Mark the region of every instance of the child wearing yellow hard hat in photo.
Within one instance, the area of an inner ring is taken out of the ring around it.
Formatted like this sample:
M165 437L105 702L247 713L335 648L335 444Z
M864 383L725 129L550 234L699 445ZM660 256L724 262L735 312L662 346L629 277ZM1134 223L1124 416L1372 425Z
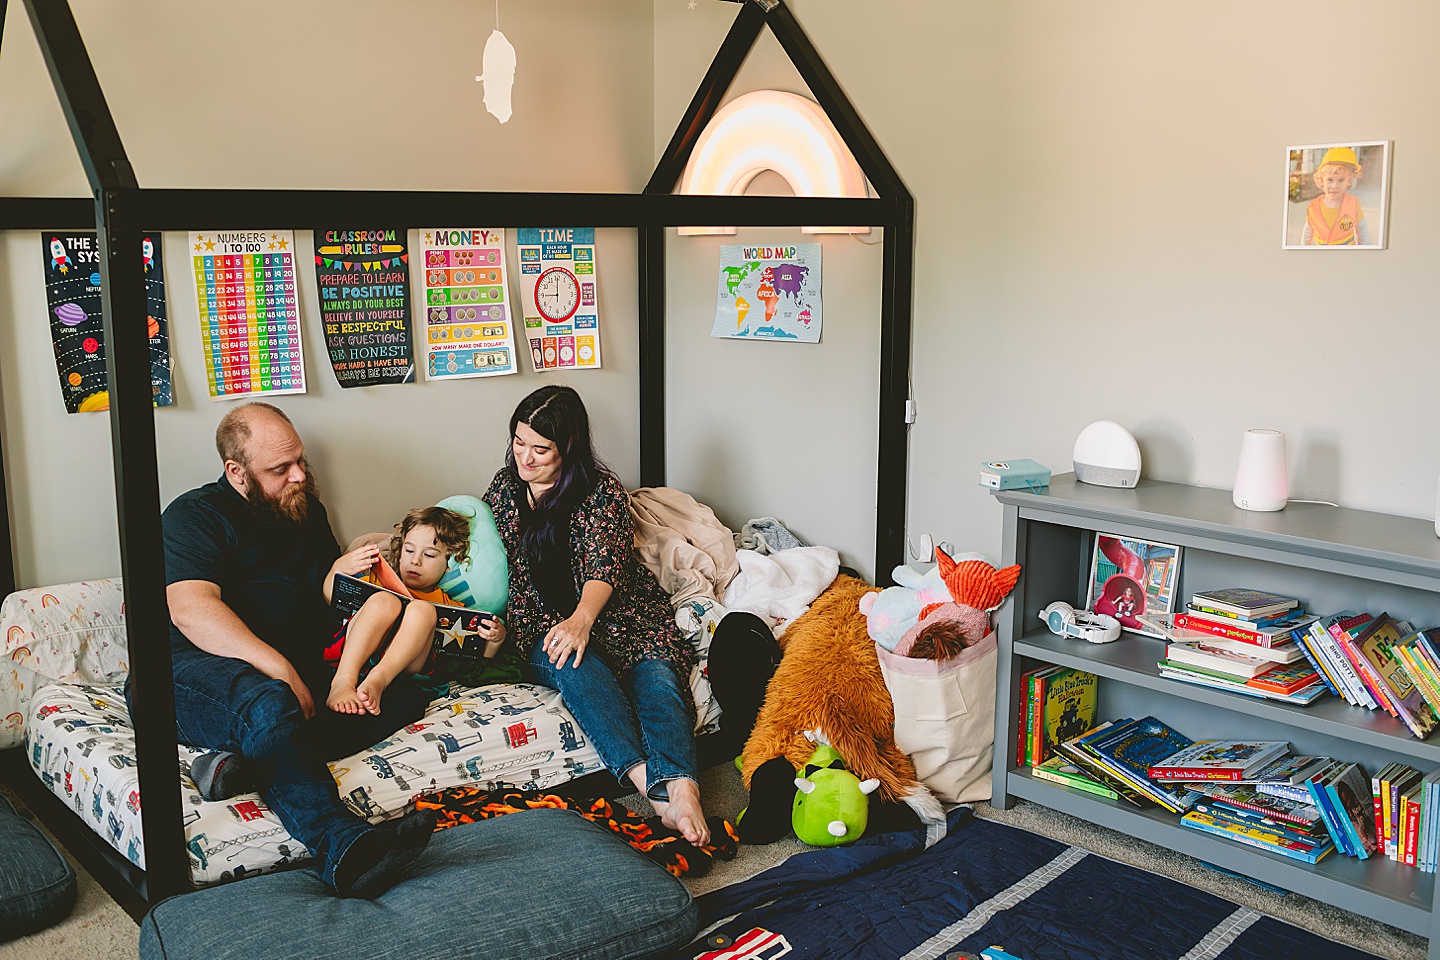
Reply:
M1301 241L1302 245L1370 245L1369 228L1359 201L1350 191L1361 176L1362 169L1354 149L1349 147L1334 147L1327 150L1314 175L1314 181L1322 193L1308 205Z

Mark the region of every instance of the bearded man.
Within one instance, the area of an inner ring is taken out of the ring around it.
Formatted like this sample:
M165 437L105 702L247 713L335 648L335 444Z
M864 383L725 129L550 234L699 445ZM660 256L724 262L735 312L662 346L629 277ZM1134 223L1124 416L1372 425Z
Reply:
M203 796L214 801L255 788L289 832L312 852L319 877L342 896L377 897L424 848L434 827L434 814L412 814L396 824L376 828L344 807L326 763L384 739L422 715L428 698L404 675L389 686L380 715L316 712L314 690L328 691L333 670L322 659L339 623L321 594L322 580L340 553L298 436L286 414L271 404L252 402L233 409L219 423L215 443L224 467L220 479L178 496L162 514L178 735L181 742L211 751L193 762L191 772Z

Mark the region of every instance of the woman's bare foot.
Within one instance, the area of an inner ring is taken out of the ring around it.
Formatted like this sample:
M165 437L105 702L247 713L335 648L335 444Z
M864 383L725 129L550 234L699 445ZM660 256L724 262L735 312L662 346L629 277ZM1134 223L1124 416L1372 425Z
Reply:
M387 684L380 682L372 673L356 687L356 697L361 709L354 712L368 712L373 715L377 715L381 712L380 701Z
M658 802L651 800L664 825L679 832L686 840L696 846L703 846L709 843L710 835L701 804L697 782L686 778L668 781L667 785L669 801Z
M357 715L365 712L365 708L359 699L356 685L352 682L343 680L337 675L332 682L332 686L325 705L336 712Z

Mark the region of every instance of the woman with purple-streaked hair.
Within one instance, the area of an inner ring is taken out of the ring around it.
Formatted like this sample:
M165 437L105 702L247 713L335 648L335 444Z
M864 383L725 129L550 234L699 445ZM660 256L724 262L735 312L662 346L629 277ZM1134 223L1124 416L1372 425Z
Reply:
M709 832L700 802L693 737L694 716L688 680L696 656L675 625L671 604L654 576L636 557L628 494L620 482L593 453L588 414L577 391L565 386L546 386L523 399L510 418L510 442L503 465L483 497L492 510L509 561L508 629L535 682L556 688L608 768L622 783L628 780L651 801L664 823L698 846L709 842Z

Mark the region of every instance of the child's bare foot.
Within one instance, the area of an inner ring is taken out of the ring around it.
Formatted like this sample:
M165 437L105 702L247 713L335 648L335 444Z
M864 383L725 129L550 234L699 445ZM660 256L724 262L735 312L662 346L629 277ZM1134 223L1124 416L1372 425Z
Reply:
M368 712L373 715L377 715L381 712L380 701L387 684L379 682L372 673L356 687L356 697L361 709L355 712Z
M709 843L710 836L700 801L698 787L692 779L678 779L667 782L669 802L651 802L664 825L679 832L689 842L696 846L703 846Z
M331 690L326 701L327 707L337 712L347 714L359 714L364 712L365 708L358 698L356 686L352 683L343 681L338 677L332 681Z

